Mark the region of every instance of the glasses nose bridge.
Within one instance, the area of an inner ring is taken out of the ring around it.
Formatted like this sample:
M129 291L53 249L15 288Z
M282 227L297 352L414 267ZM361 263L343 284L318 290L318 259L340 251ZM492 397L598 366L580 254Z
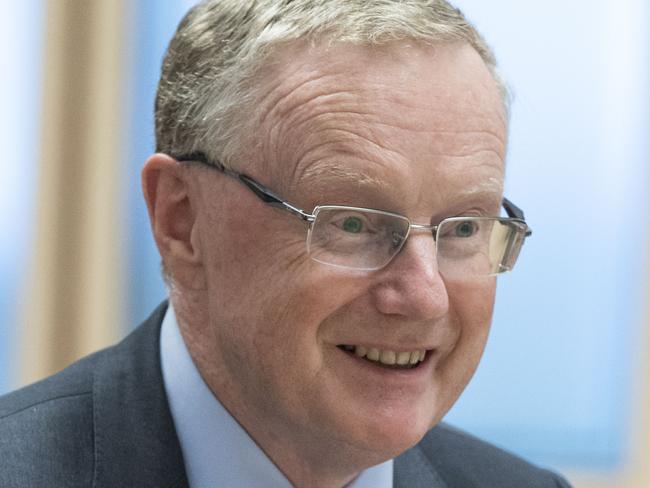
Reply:
M437 230L440 225L421 224L413 223L409 222L409 237L411 233L410 230L421 231L426 231L430 232L435 242L436 240Z
M439 267L437 252L437 243L436 236L439 225L421 224L409 222L409 226L405 237L399 249L391 258L389 262L391 262L400 255L404 253L409 246L408 242L412 236L414 231L416 233L425 232L432 236L434 241L426 245L423 241L415 246L419 249L415 252L415 247L411 248L411 251L406 251L410 254L419 256L419 259L423 259L430 261L433 257L434 269ZM425 258L425 253L429 258ZM428 254L432 251L433 255ZM388 265L387 262L384 266Z
M402 252L406 246L407 242L412 235L412 231L421 232L425 232L430 233L433 239L435 258L437 261L437 240L436 238L439 225L421 224L413 223L409 221L409 226L404 240L402 245L399 250L393 257Z

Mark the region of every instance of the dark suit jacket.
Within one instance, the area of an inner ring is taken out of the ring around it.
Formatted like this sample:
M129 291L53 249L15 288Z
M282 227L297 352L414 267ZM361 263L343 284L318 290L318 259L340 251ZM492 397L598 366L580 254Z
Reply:
M136 330L119 344L85 358L57 374L38 383L0 398L0 488L118 487L187 487L182 454L166 398L160 367L159 348L159 331L166 307L164 303ZM448 426L440 425L430 431L418 445L395 460L395 487L484 488L553 488L570 486L555 474L535 467L518 458Z

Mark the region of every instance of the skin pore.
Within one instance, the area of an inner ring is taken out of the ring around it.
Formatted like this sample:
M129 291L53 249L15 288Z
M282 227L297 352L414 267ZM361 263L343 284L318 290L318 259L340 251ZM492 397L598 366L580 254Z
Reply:
M450 282L438 273L432 235L416 232L389 266L374 272L343 270L311 261L305 247L306 224L284 212L265 205L237 181L202 167L185 167L161 154L150 157L142 176L157 245L174 280L171 296L183 335L196 366L213 393L295 486L344 486L363 469L396 456L413 445L450 409L475 371L487 339L495 296L495 278ZM397 44L379 47L340 45L292 45L275 55L264 72L256 115L261 120L249 146L255 150L232 162L235 170L246 173L308 212L317 204L339 204L381 209L406 215L416 223L432 223L456 215L498 215L501 200L507 125L505 112L495 83L478 54L466 44ZM426 359L414 369L388 369L345 352L340 345L357 345L395 351L427 350Z

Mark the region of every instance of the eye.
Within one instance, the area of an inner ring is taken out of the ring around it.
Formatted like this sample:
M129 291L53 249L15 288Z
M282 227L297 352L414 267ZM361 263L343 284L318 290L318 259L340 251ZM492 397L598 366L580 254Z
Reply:
M465 238L470 237L476 233L478 229L478 224L473 221L464 221L459 223L455 226L454 233L455 237Z
M398 248L403 244L404 240L404 235L396 231L392 231L391 234L391 244L394 249Z
M341 228L346 232L350 233L357 234L363 231L364 226L364 222L360 217L354 216L345 217L341 223Z

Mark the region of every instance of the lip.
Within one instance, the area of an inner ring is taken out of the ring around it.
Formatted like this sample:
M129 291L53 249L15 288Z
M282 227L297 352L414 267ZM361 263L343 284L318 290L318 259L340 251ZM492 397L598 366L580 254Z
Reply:
M426 349L426 355L423 361L419 363L417 367L408 369L395 369L383 367L367 360L345 351L338 347L334 347L338 354L343 357L341 360L346 368L352 368L367 377L369 376L384 383L397 382L402 387L411 382L417 383L431 377L431 373L437 353L436 349Z

